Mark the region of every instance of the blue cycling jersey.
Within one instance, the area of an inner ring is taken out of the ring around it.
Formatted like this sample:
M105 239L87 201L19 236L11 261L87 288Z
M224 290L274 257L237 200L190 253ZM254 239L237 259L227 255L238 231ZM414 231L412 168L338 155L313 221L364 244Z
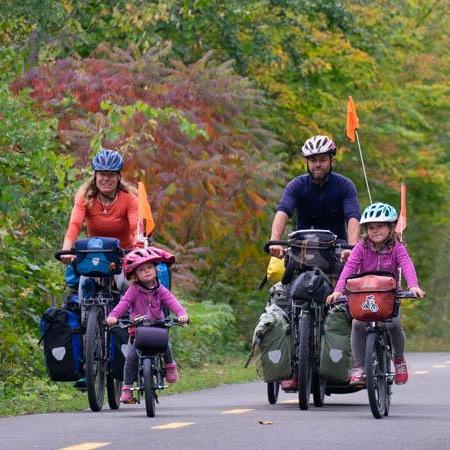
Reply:
M342 175L331 172L322 187L315 183L310 174L299 176L289 182L285 189L276 211L285 212L290 218L294 209L296 210L296 230L309 228L322 229L328 229L337 235L339 239L347 239L346 226L350 218L360 219L360 212L355 183Z

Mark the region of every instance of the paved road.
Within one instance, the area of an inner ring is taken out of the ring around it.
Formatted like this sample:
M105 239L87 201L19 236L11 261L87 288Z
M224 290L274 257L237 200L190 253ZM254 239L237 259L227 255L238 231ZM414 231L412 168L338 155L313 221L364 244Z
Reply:
M350 394L327 397L325 407L300 411L294 394L280 394L278 405L267 404L264 382L258 382L227 386L196 392L163 397L157 408L157 418L146 418L144 405L128 405L116 411L105 409L99 413L85 412L33 415L0 419L0 448L10 450L42 449L89 450L98 448L113 449L224 449L228 450L291 449L359 449L363 450L382 449L450 449L450 353L417 353L408 355L411 374L410 382L404 386L395 386L390 416L379 421L373 418L368 405L366 391ZM260 425L260 421L273 423Z

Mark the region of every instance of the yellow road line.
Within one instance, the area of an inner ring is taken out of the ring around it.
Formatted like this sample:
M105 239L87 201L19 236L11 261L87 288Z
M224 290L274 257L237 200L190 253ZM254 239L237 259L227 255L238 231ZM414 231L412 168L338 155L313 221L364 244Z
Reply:
M446 368L447 366L448 365L438 364L437 365L433 365L434 368Z
M222 414L239 414L246 413L252 411L254 411L254 409L234 409L230 410L222 411Z
M283 404L298 404L298 399L294 399L290 400L286 400L279 403Z
M172 422L174 423L169 423L162 425L151 427L151 429L175 429L189 426L195 424L192 422Z
M430 372L426 370L422 370L424 371L416 371L412 373L415 374L420 375L424 374L428 374Z
M59 450L92 450L104 447L111 445L111 442L86 442L76 445L62 448Z

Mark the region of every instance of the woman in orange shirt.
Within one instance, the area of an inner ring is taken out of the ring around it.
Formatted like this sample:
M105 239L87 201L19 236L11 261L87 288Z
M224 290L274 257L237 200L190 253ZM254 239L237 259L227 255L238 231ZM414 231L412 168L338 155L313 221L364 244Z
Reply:
M137 230L138 208L138 202L135 189L121 179L121 171L123 167L123 157L115 150L103 149L92 159L92 166L94 170L94 176L80 188L76 195L74 205L65 237L62 250L70 250L77 239L84 223L86 223L87 231L87 236L96 236L113 237L119 239L122 248L132 248L135 242ZM71 255L62 255L61 260L68 265L75 257Z

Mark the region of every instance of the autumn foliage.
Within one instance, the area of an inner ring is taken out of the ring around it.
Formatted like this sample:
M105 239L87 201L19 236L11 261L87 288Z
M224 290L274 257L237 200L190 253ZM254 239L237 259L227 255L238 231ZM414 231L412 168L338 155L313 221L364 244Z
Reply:
M88 58L80 60L72 58L58 60L53 64L34 68L12 85L14 92L31 87L31 97L45 110L58 118L58 132L68 149L82 164L86 164L94 148L100 144L118 149L124 153L126 160L124 176L135 181L140 180L146 183L157 226L156 233L173 248L187 247L195 249L215 239L236 235L244 238L254 235L256 225L255 219L264 211L267 200L267 187L273 171L267 151L275 142L268 132L262 129L257 117L263 100L259 91L246 79L234 73L232 62L215 65L210 52L191 66L177 61L165 62L164 54L147 54L135 60L129 53L103 45Z

